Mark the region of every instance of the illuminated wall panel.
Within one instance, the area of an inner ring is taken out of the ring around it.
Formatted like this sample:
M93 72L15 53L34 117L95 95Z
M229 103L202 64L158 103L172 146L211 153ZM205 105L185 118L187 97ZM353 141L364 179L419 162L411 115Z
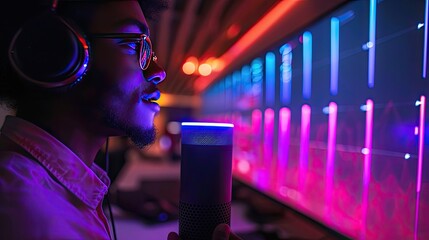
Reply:
M428 121L427 100L429 84L426 78L427 64L428 1L369 0L365 1L351 1L307 26L266 51L260 53L251 60L226 75L205 92L202 116L215 115L240 116L234 151L234 176L256 189L318 221L347 237L353 239L429 239L429 204Z

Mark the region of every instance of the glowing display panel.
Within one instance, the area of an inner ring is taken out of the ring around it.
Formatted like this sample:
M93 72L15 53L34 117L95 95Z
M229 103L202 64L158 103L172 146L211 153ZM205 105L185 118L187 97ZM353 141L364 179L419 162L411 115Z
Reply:
M260 54L213 85L205 93L202 115L239 115L240 123L235 132L233 172L236 178L290 206L349 238L356 239L429 239L429 149L427 101L429 86L426 76L427 61L427 11L428 1L371 0L367 1L351 1L318 21L306 27L295 35L285 38L283 42ZM241 86L242 91L230 110L217 110L211 107L217 102L227 102L224 93L232 90L215 93L217 86L225 86L235 71L241 71L250 83L248 87ZM241 107L243 102L253 103Z

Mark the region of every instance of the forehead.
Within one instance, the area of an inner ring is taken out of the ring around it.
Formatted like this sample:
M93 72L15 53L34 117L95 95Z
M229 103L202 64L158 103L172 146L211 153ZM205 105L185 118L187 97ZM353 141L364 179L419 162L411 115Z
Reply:
M91 23L90 30L93 33L110 33L121 32L144 33L149 34L149 29L146 20L138 2L134 0L124 1L109 1L104 4L101 4L94 12Z

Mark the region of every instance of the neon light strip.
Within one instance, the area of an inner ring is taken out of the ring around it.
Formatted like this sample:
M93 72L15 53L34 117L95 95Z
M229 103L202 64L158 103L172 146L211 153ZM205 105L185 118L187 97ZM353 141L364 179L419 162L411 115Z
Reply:
M280 109L279 113L279 117L278 150L278 154L277 177L277 189L283 185L286 174L286 172L288 161L290 142L290 137L291 115L291 110L285 107Z
M308 31L303 34L303 95L304 99L310 99L311 95L311 88L312 60L312 34Z
M292 70L292 49L290 45L291 44L285 44L281 49L280 51L282 56L282 64L281 75L282 79L281 84L281 96L282 104L289 104L291 101L291 92Z
M427 56L428 38L428 17L429 5L429 1L427 0L425 2L425 15L424 34L424 40L423 59L423 78L426 78L427 74Z
M254 109L252 112L252 129L254 142L252 142L257 146L255 150L255 156L258 162L257 161L257 165L260 165L260 162L262 158L260 148L259 146L262 144L261 139L261 130L262 118L262 114L260 110L258 109Z
M369 49L368 70L368 87L373 89L374 85L374 80L375 62L375 58L376 38L376 10L377 0L370 0L370 9L369 30L369 44L370 42L371 46Z
M275 73L276 69L275 62L275 57L274 53L270 52L269 51L266 55L266 59L265 63L266 67L266 96L265 94L266 100L266 105L272 107L273 107L275 100Z
M335 102L331 102L329 105L328 134L327 151L326 181L326 192L325 196L326 202L327 216L329 216L330 210L332 206L332 192L333 188L334 170L335 155L336 147L336 142L337 120L337 105Z
M308 167L308 159L309 147L310 129L311 107L308 105L304 105L302 106L301 115L301 130L300 149L300 153L299 174L299 184L301 191L305 185L306 175Z
M421 181L422 173L423 159L424 139L425 119L425 96L421 96L420 103L420 110L419 129L419 141L418 160L418 169L417 188L417 192L420 192L421 188Z
M263 143L264 149L264 156L265 168L266 166L268 170L269 168L270 170L273 157L273 142L274 122L274 110L270 108L267 108L264 113L264 145Z
M182 122L181 125L184 126L199 126L216 127L228 127L233 128L234 126L233 124L229 123L220 123L202 122Z
M240 91L242 86L241 79L241 71L234 71L232 75L232 90L231 88L232 94L232 103L235 103L240 97L241 91ZM236 104L232 104L231 109L234 109L235 105Z
M426 101L425 96L421 96L420 101L420 113L419 118L418 145L419 143L418 150L418 165L417 182L417 186L416 193L417 191L415 210L414 234L414 239L417 239L418 231L418 225L419 209L420 193L421 189L422 173L423 162L424 150L424 145L425 123L425 109Z
M333 17L332 19L331 17L331 85L330 87L331 95L337 95L338 91L338 75L339 69L338 71L339 63L339 22L338 18Z
M362 212L361 239L365 239L367 217L368 203L369 186L370 180L371 163L372 157L372 148L373 126L373 122L374 104L372 100L368 99L366 103L366 118L365 141L365 149L367 150L364 154L364 164L363 181L362 204Z

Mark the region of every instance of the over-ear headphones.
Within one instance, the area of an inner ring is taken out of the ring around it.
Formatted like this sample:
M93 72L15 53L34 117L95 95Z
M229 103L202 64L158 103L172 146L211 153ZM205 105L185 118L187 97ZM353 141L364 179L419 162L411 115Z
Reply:
M13 68L19 75L23 79L34 85L44 88L56 88L73 85L80 80L87 70L90 56L89 52L89 44L84 35L71 21L55 13L56 1L54 1L54 7L32 19L22 26L18 32L14 35L9 48L9 60Z

